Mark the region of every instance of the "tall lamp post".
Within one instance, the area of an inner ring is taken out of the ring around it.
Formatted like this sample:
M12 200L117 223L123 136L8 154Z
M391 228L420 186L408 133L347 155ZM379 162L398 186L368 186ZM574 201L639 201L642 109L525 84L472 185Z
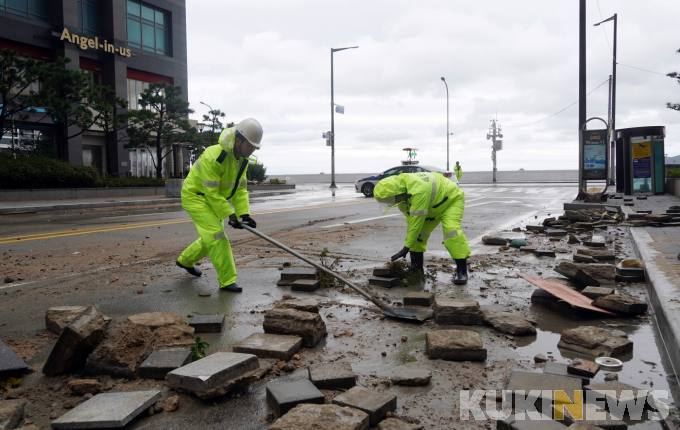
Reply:
M616 103L616 89L617 43L617 14L615 13L614 15L598 23L594 24L594 26L599 26L599 25L609 21L613 21L613 49L612 70L611 93L611 97L610 101L611 105L611 118L609 119L610 129L610 139L609 160L610 164L609 169L609 183L610 185L614 183L613 176L615 136L616 130L615 125Z
M330 49L331 57L331 125L330 137L331 149L331 181L330 188L333 189L337 188L335 181L335 152L334 143L335 139L334 128L334 115L335 111L334 96L334 77L333 54L336 52L349 49L355 49L360 47L358 46L350 46L352 47L332 48Z
M449 92L448 85L446 81L445 77L440 77L441 81L444 83L446 91L446 103L447 101L446 108L446 146L447 149L446 154L446 171L449 171L449 135L450 137L449 128Z

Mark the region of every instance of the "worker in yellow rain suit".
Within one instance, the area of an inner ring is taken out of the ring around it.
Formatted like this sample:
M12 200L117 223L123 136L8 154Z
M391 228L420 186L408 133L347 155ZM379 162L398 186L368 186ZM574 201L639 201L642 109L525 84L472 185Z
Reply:
M426 250L428 240L431 233L438 224L442 222L444 245L456 263L455 284L462 285L467 283L467 259L470 255L470 248L461 226L464 210L464 193L455 182L436 172L420 172L418 173L406 173L386 178L378 182L374 190L374 197L381 203L392 206L396 205L405 214L407 222L407 230L404 246L398 253L392 256L392 261L405 257L409 252L411 257L411 269L415 271L423 269L423 254Z
M221 291L241 292L242 288L236 284L237 272L229 240L224 231L223 220L229 218L228 224L237 229L243 229L242 223L255 229L257 223L250 217L249 198L247 187L246 172L250 156L255 149L259 149L263 132L260 123L251 117L240 122L234 127L224 129L220 135L217 144L207 147L192 167L183 184L181 195L182 206L189 214L196 228L199 238L188 246L178 257L176 264L195 276L201 276L201 271L194 265L203 257L208 256L216 270Z
M462 177L462 168L459 163L459 161L456 161L456 163L454 167L454 171L455 175L457 181L460 182Z

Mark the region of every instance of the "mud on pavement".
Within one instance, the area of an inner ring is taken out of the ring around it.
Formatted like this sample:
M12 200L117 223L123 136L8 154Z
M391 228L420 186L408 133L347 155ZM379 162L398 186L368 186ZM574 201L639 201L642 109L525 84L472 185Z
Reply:
M556 257L541 257L507 246L479 245L470 261L470 279L466 287L453 286L451 261L437 253L426 253L426 273L422 281L390 289L366 286L374 268L383 266L382 251L375 249L384 236L404 233L383 225L356 224L332 230L296 229L272 234L276 239L317 260L325 248L338 262L336 269L388 302L399 306L406 292L426 290L438 296L477 301L482 307L493 306L520 312L537 327L535 336L512 336L482 325L464 326L440 325L431 320L419 326L386 320L377 308L345 287L322 288L313 293L299 293L275 285L284 266L300 265L295 259L255 238L234 242L243 294L218 293L211 265L203 263L204 277L195 280L177 271L173 261L177 250L128 247L117 257L92 248L82 260L45 255L38 258L40 265L19 263L30 257L6 252L3 269L15 264L13 276L28 279L43 278L41 282L0 291L4 311L0 317L1 338L28 362L33 372L2 387L2 398L28 399L23 421L46 429L51 421L92 396L72 394L67 382L77 378L96 378L104 392L157 388L163 391L162 401L133 423L131 428L224 428L253 429L266 428L275 418L266 403L265 384L273 379L295 375L308 366L347 362L358 376L358 385L381 391L389 391L397 396L396 417L425 429L495 429L495 421L460 421L459 394L461 390L503 390L513 368L541 372L544 364L535 362L534 357L543 353L548 362L567 362L578 355L557 348L562 330L587 325L623 330L635 344L617 379L638 388L676 390L673 374L665 369L649 314L628 318L585 318L530 303L535 288L518 275L524 273L548 278L561 276L554 271L557 260L570 260L578 244L570 244L568 235L556 239L523 230L502 232L505 237L523 237L527 246L553 251ZM288 362L275 363L269 373L248 387L216 400L202 401L180 392L177 410L165 412L161 403L175 395L162 381L79 375L45 377L40 371L57 337L44 329L44 312L51 306L92 304L116 322L138 312L165 311L185 315L225 313L226 317L223 333L199 335L210 344L206 353L228 350L234 343L262 330L263 313L284 296L313 297L320 301L320 311L329 335L315 348L304 348ZM428 331L460 327L480 333L488 355L484 362L430 360L426 355L425 336ZM394 368L407 364L432 372L431 384L421 387L395 386L389 380ZM625 226L613 224L603 229L609 239L606 247L615 253L617 260L635 255ZM616 289L646 301L645 283L616 283ZM659 423L646 422L629 428L661 428ZM329 401L341 391L321 390ZM600 371L594 380L603 382L605 372ZM592 234L586 231L579 235L581 241Z

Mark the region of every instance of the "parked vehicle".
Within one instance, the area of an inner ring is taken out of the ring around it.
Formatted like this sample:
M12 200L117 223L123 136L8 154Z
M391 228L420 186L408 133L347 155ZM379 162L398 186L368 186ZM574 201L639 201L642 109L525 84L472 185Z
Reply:
M359 179L355 183L355 191L358 193L362 193L367 197L372 197L374 188L378 181L387 177L404 173L429 172L437 172L454 181L456 177L452 175L452 172L441 169L431 166L423 166L410 164L393 167L379 174Z

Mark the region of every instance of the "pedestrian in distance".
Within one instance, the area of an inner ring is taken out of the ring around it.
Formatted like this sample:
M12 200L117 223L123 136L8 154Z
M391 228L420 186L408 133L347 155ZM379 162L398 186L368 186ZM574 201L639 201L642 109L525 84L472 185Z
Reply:
M454 167L454 171L455 175L457 181L460 182L462 177L462 168L459 163L459 161L456 161L456 163Z
M377 201L390 207L395 206L406 216L407 230L403 248L391 257L392 262L410 255L411 271L422 271L429 236L437 225L442 224L444 245L456 264L456 271L453 282L457 285L467 284L467 260L471 252L461 225L463 217L465 201L463 192L456 183L437 172L420 172L416 173L404 173L380 180L375 186L374 196Z
M221 133L217 144L207 147L192 167L183 184L181 195L182 206L189 214L195 226L199 237L185 249L178 258L176 264L194 276L200 277L202 273L195 265L204 257L208 256L216 270L220 291L241 292L242 288L237 285L237 271L229 239L225 233L223 221L227 219L230 226L236 229L243 229L242 223L256 229L257 224L250 215L249 198L246 175L250 155L261 146L263 131L259 122L251 117L240 122L234 127L225 128Z

